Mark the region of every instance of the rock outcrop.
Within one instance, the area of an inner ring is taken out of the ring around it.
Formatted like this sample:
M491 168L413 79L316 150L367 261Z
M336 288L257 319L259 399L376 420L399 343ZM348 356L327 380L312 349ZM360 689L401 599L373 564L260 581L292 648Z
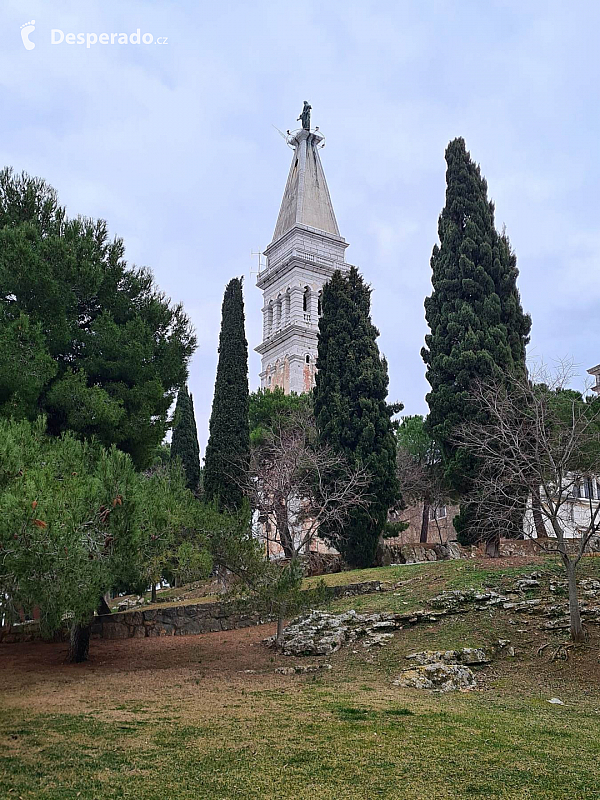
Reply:
M476 687L475 676L469 667L457 664L447 664L439 662L405 669L398 678L393 681L394 685L406 688L426 689L444 692L459 690L469 690Z
M353 610L340 614L336 614L320 611L313 611L294 620L284 629L281 650L285 655L303 656L312 655L328 655L337 651L344 645L360 639L365 648L383 645L393 637L392 631L402 626L395 614L374 614L364 615ZM275 636L264 641L270 646L275 646Z
M424 651L411 654L405 657L415 661L418 665L423 665L439 663L446 664L459 664L469 666L489 663L492 659L490 654L482 648L464 648L457 650L435 651Z

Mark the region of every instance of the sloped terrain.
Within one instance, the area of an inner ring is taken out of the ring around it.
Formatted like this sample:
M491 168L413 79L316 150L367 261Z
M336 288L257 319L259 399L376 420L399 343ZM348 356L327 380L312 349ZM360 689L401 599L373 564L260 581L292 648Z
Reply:
M366 648L352 641L326 656L284 656L264 646L263 639L274 631L272 626L186 637L94 642L88 665L66 665L64 644L0 645L0 796L31 798L326 798L550 798L597 798L600 776L600 625L590 624L588 646L565 653L559 650L565 631L542 629L543 617L527 612L468 600L459 611L399 628L382 646ZM426 601L448 592L506 593L525 575L541 571L540 587L523 587L522 601L534 600L562 577L552 561L470 561L405 566L363 571L364 580L386 580L400 585L386 592L335 600L326 610L334 615L353 609L362 614L407 614L429 606ZM436 692L393 685L404 668L416 666L409 654L463 648L494 649L491 663L470 664L478 687L469 691ZM589 580L600 580L600 559L586 559L582 575ZM362 575L356 572L327 576L326 581L356 582ZM294 666L312 666L316 669L295 673Z

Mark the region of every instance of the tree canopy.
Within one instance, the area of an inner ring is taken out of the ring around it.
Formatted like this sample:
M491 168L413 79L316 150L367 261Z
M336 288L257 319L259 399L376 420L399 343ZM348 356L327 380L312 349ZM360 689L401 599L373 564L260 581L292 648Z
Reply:
M259 444L264 439L268 432L273 430L281 420L287 418L294 419L298 413L310 413L312 409L312 397L310 393L300 394L294 393L286 394L280 386L273 389L259 389L249 395L249 422L251 445Z
M200 478L200 452L192 396L188 391L187 384L179 389L173 422L173 429L170 455L173 460L180 459L186 476L187 488L194 492L198 490Z
M149 475L137 472L129 456L112 445L108 450L96 442L78 440L70 431L57 438L46 435L43 417L34 422L0 419L0 589L0 594L12 609L40 607L42 628L47 634L56 631L66 613L78 625L87 626L103 595L114 588L145 589L152 574L153 558L164 558L165 553L177 547L183 528L195 526L195 503L193 495L186 489L183 470L162 468ZM206 542L196 539L196 550L206 550ZM205 555L205 563L210 570L209 556Z
M209 426L209 438L206 449L203 482L204 495L207 501L217 503L221 508L232 510L242 508L244 497L244 487L247 479L250 444L249 426L248 349L245 333L242 279L236 278L227 283L222 306L222 319L219 343L219 355L212 408Z
M130 454L137 469L148 466L167 429L169 410L177 389L187 378L187 363L195 347L195 339L182 306L172 304L155 286L149 269L128 266L124 258L124 244L118 237L110 241L106 222L80 217L69 220L53 189L41 179L15 174L9 168L0 171L0 415L21 419L46 414L49 433L59 435L68 429L80 437L94 436L107 447L113 444Z
M396 475L396 444L391 417L403 406L387 404L388 377L387 362L381 357L376 341L379 334L370 318L370 289L354 266L346 275L337 270L323 289L322 314L319 327L316 385L314 392L314 410L320 441L344 456L349 464L362 466L370 477L367 493L369 500L368 506L351 510L341 532L338 527L328 529L324 526L323 533L341 551L348 562L355 566L370 566L374 559L378 540L386 525L388 510L400 501L400 492Z
M480 412L470 400L474 382L502 377L506 373L523 374L525 370L525 351L531 325L530 317L523 312L516 283L518 273L515 256L506 235L497 233L494 224L494 205L487 197L487 183L467 151L463 138L451 141L446 151L447 171L446 203L439 219L438 229L440 244L434 246L431 262L433 292L425 301L426 317L430 329L422 355L427 367L427 378L431 386L427 399L430 410L426 426L429 434L440 445L447 487L457 495L468 493L478 469L478 461L473 455L455 442L454 436L458 426L468 419L476 419ZM472 524L465 505L454 522L463 544L471 541Z

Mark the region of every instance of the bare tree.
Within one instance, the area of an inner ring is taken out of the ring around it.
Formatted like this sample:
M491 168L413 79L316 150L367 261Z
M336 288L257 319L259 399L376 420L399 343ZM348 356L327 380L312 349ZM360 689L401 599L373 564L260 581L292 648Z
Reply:
M600 502L594 500L591 491L585 513L576 527L573 518L574 497L579 495L577 487L585 480L595 480L600 473L600 413L597 403L586 403L580 394L566 389L573 371L563 365L557 375L549 377L541 371L534 377L512 378L506 384L480 385L474 389L473 401L482 412L482 423L474 423L460 431L458 441L481 461L482 469L468 501L474 504L478 536L484 540L497 540L523 503L522 490L528 494L529 500L524 519L523 534L535 541L541 550L557 554L564 567L568 583L571 639L577 643L585 638L579 607L576 571L588 544L599 529Z
M299 411L279 417L260 443L252 448L249 484L247 488L251 506L258 515L262 535L268 542L276 542L283 550L285 557L292 559L307 551L322 526L341 530L351 508L368 506L367 489L370 477L364 469L351 467L345 459L330 448L318 444L313 417L309 412Z

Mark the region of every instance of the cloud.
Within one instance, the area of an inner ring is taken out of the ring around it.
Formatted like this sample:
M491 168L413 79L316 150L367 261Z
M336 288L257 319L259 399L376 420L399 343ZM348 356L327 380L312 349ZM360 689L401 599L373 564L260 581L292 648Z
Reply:
M408 413L424 412L427 387L419 351L426 331L422 301L430 289L429 257L437 236L437 218L444 202L444 149L449 139L462 134L487 179L500 224L505 223L518 257L523 305L533 314L532 350L548 361L555 355L571 355L584 365L598 363L598 250L600 227L597 211L599 108L597 38L600 10L592 4L573 6L549 3L391 2L307 0L298 8L276 2L179 3L30 1L24 17L20 1L3 4L0 38L0 85L3 95L2 162L47 178L70 211L107 219L112 232L124 237L129 261L150 266L165 293L185 305L197 329L200 345L189 372L201 441L205 446L216 363L220 307L224 286L232 276L244 274L248 340L252 351L262 336L261 294L254 286L252 252L270 242L289 166L290 153L272 126L293 127L303 99L311 100L314 120L328 136L323 161L340 229L350 245L346 259L357 264L373 287L373 314L390 367L390 395L404 401ZM52 27L68 31L148 31L168 38L168 45L81 48L48 44ZM21 47L20 24L35 18L34 51ZM259 357L251 353L251 385L258 385Z

